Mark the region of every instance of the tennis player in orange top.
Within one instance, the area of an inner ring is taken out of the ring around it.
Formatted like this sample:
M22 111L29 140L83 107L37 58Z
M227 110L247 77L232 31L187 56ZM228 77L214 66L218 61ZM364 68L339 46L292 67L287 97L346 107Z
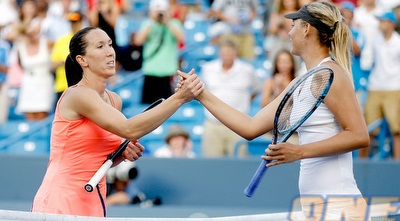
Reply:
M121 98L115 93L106 90L107 80L115 74L115 52L110 38L103 30L93 27L86 27L75 34L70 42L70 53L66 60L66 74L69 87L62 95L57 104L52 128L50 157L46 173L34 200L31 212L51 213L102 217L106 216L106 207L105 203L106 191L105 177L103 178L93 192L86 192L83 187L92 177L110 153L114 152L119 146L123 138L134 141L155 129L171 116L182 104L191 100L201 93L204 87L197 76L190 77L188 84L155 108L128 119L120 112L122 104ZM131 161L137 160L142 154L145 148L139 143L131 142L123 154L124 158Z

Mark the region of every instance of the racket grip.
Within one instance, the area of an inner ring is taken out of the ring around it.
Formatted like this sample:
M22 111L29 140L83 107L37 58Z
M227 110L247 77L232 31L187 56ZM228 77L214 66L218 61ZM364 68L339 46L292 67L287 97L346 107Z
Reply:
M265 165L271 161L263 160L262 161L259 166L252 178L250 182L246 188L245 187L244 194L248 197L252 197L255 191L259 185L264 175L268 169L269 168Z
M90 180L84 187L84 189L88 192L92 192L97 185L100 181L106 174L109 168L112 166L113 162L112 160L108 159L103 164Z

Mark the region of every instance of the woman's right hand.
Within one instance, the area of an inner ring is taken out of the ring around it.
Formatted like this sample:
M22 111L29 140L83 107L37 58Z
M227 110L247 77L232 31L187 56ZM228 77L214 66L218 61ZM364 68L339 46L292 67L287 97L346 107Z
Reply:
M137 141L130 141L128 145L123 154L123 158L132 162L137 160L142 156L145 149L144 146Z

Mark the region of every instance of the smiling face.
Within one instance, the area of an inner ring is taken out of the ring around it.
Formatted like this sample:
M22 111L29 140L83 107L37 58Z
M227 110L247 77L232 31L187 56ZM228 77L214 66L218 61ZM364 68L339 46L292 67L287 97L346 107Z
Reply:
M81 63L82 67L87 68L92 72L101 75L106 75L106 78L115 74L115 51L112 46L112 42L108 35L104 31L100 29L93 29L85 36L87 43L86 54L82 56L84 62Z

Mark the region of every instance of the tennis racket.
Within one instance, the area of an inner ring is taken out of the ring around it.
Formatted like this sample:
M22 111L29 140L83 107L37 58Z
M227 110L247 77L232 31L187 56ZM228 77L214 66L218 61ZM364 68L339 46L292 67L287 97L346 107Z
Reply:
M106 174L108 170L109 169L115 164L116 164L120 163L123 159L122 160L122 155L130 141L131 140L125 139L120 145L117 150L109 155L102 165L90 180L87 184L85 184L84 188L87 192L91 192L95 189L94 188ZM141 112L144 112L151 109L161 103L166 99L162 98L161 98L154 102L148 107L144 110ZM138 141L134 141L135 144Z
M299 78L287 92L280 103L275 114L274 121L272 144L280 143L284 142L306 121L322 102L328 92L333 81L334 74L332 69L326 66L319 66L311 70ZM271 161L263 160L259 166L247 187L245 188L244 193L247 197L252 197L268 168L266 165Z

